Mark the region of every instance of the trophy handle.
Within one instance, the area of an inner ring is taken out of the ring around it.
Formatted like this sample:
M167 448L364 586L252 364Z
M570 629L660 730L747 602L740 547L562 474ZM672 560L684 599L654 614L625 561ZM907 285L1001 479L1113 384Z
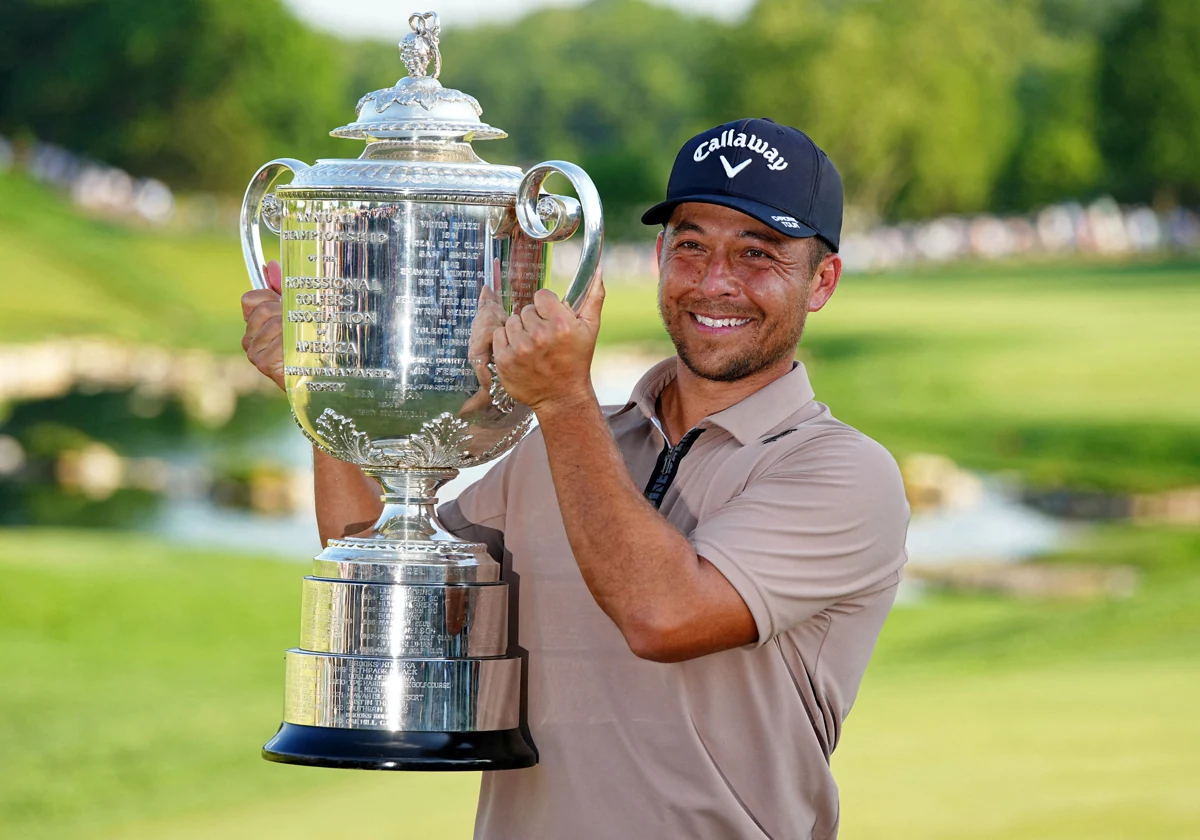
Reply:
M599 265L603 238L603 219L601 202L597 191L589 176L577 165L562 161L548 161L535 166L526 173L517 193L516 214L522 230L533 239L542 242L554 242L564 240L573 234L583 219L584 237L579 265L574 278L564 296L563 300L577 312L593 281ZM568 197L550 194L540 195L541 184L548 176L556 173L561 174L569 180L579 197L578 201Z
M274 233L279 233L279 201L268 190L283 171L290 171L295 175L309 168L307 164L294 159L276 159L262 166L251 179L244 197L240 219L243 254L253 287L257 289L269 289L264 273L265 259L259 229L260 220Z

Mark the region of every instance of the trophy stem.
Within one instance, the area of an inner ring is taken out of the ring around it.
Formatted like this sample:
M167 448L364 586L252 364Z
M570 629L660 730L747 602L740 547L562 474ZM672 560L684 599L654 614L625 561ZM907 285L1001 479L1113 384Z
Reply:
M428 540L458 542L458 538L448 532L438 519L436 512L437 491L460 473L457 469L427 470L368 467L362 471L380 482L384 491L380 498L384 505L382 513L370 532L370 537L389 540Z

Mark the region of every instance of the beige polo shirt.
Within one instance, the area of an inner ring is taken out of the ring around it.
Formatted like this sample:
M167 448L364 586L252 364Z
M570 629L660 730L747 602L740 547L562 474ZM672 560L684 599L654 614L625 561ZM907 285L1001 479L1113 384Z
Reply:
M735 405L705 419L689 434L691 446L668 448L654 415L657 396L676 373L674 358L656 366L639 382L628 405L604 411L634 481L659 503L660 512L732 583L750 608L760 633L757 644L667 665L633 656L620 632L593 600L572 557L553 488L543 438L536 430L486 476L441 510L445 524L464 536L488 541L519 597L513 622L518 644L528 651L528 725L541 757L534 769L484 773L475 837L490 840L564 840L834 838L838 827L838 793L828 765L900 578L909 513L896 463L880 445L832 417L827 407L815 400L803 365Z

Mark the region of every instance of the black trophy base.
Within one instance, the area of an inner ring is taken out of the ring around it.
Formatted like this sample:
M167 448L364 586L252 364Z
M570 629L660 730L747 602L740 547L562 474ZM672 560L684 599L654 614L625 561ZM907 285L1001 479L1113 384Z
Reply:
M537 763L537 755L518 729L470 732L393 732L385 730L348 729L309 726L284 722L276 734L263 748L262 755L267 760L290 764L345 769L435 771L473 771L530 768Z

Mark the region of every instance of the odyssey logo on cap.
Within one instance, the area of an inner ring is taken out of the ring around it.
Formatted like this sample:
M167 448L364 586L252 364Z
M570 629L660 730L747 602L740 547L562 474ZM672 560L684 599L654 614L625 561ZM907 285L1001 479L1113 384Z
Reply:
M787 168L788 163L780 154L777 148L773 147L766 141L753 134L748 135L735 129L729 129L721 132L720 136L698 146L693 154L693 159L697 162L703 162L711 154L725 148L746 148L763 156L771 171L780 171ZM728 172L731 168L726 160L722 157ZM729 177L733 178L736 172L730 172Z

